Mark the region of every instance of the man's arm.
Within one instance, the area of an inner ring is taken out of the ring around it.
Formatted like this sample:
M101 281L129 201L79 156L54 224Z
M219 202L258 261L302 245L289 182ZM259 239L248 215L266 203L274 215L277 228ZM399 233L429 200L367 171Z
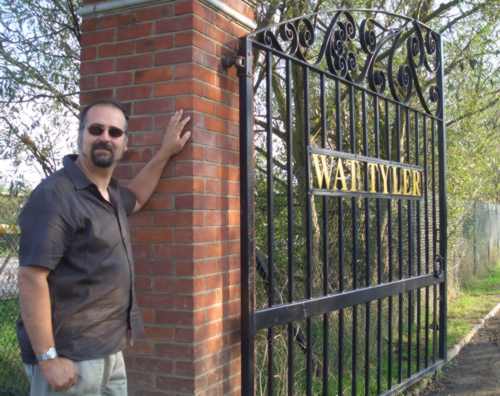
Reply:
M21 315L33 349L36 355L42 354L55 345L53 334L50 296L47 278L49 273L48 269L40 267L20 267L19 271L18 280ZM69 388L77 382L78 378L78 373L75 365L72 361L61 357L41 362L38 363L43 374L51 387L55 390L64 390Z
M190 131L183 132L185 126L191 117L186 117L182 119L183 111L179 110L171 118L165 132L160 149L127 186L135 195L137 200L134 210L135 213L142 208L149 199L157 185L164 168L171 157L182 150L191 135Z

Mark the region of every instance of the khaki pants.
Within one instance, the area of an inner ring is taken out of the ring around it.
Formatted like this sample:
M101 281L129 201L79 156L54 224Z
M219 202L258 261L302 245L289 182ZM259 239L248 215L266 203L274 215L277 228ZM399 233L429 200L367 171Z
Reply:
M25 365L25 369L31 384L30 396L127 396L127 380L125 366L122 352L107 356L106 358L76 362L80 377L78 382L68 390L57 392L51 389L42 374L38 365Z

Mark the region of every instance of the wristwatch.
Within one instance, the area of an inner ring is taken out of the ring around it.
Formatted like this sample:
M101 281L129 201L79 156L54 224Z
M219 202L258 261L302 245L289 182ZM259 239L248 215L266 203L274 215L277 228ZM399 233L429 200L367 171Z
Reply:
M59 356L58 355L56 350L54 347L50 347L46 352L41 354L37 355L36 356L37 361L45 361L55 359Z

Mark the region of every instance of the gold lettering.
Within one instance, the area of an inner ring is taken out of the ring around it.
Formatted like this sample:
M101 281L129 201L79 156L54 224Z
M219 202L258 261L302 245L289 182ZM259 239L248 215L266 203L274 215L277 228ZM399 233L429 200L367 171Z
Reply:
M399 184L399 177L397 170L398 168L395 166L390 166L390 168L392 171L392 193L395 194L401 194L401 192Z
M331 175L333 171L333 167L334 157L328 157L328 160L326 155L313 154L313 160L318 186L318 188L323 188L323 184L329 190L330 186Z
M411 193L410 186L411 188L410 182L411 170L409 169L402 169L403 173L403 179L402 194L405 195L411 195Z
M377 164L373 163L368 163L368 169L370 184L370 192L377 192L376 189L376 174Z
M379 170L380 168L380 173L382 177L383 192L384 194L388 194L388 177L389 169L386 165L380 164L378 164Z
M361 171L361 167L359 161L355 160L347 160L346 162L350 165L351 179L351 187L350 191L354 191L352 192L358 191L359 186L358 181Z
M340 180L342 186L341 189L343 191L347 191L347 186L345 174L342 162L343 161L339 158L337 162L336 172L335 176L334 185L336 188Z
M421 172L417 170L414 170L412 171L413 175L413 195L416 196L420 196L422 195L421 190Z

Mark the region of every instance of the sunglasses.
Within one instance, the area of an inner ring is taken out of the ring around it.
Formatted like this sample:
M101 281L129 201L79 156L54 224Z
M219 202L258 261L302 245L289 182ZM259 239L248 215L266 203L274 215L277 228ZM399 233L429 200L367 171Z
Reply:
M98 124L93 124L87 127L90 134L94 136L99 136L103 134L106 129L108 129L108 133L110 137L114 138L118 138L124 135L125 132L121 129L116 127L111 126L106 128L105 126Z

